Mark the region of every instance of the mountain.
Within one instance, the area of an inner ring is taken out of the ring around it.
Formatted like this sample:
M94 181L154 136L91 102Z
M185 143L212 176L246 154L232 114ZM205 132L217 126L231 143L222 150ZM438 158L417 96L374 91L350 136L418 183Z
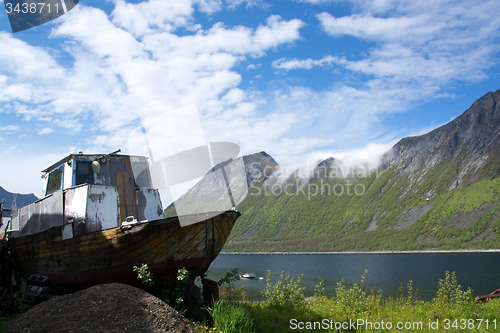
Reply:
M23 194L13 193L9 192L0 186L0 203L4 198L4 209L10 209L13 200L16 199L17 207L20 208L30 204L34 202L39 199L33 194Z
M456 182L450 184L450 189L460 186L470 178L469 182L477 178L475 173L480 170L483 164L495 158L500 147L500 107L498 103L500 90L494 93L489 93L478 100L464 113L446 125L442 126L423 136L405 138L398 142L384 157L386 167L392 167L400 170L400 174L411 173L418 182L428 171L445 161L455 160L457 167L461 169L461 173L457 175Z
M250 184L249 194L237 208L242 213L223 251L366 251L389 250L464 249L494 249L500 246L500 106L500 90L488 93L475 102L467 111L447 124L421 136L403 138L383 156L381 165L377 167L367 165L347 166L332 158L322 161L310 172L297 172L286 178L266 174L266 181Z
M231 193L233 200L239 203L248 191L248 187L263 183L277 170L279 166L275 160L265 152L262 152L232 159L218 164L211 169L201 180L178 199L175 203L177 207L181 206L185 213L189 213L205 211L216 211L230 209L226 206L230 203L227 193L224 176L228 182L231 186ZM177 212L172 202L165 210L164 217L176 216ZM216 172L222 168L227 172L225 176L221 173Z

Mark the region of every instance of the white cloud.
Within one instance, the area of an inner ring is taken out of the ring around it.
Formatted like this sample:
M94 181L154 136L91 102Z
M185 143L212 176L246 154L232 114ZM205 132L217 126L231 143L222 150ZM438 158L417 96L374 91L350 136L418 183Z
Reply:
M381 143L371 143L361 148L349 151L334 153L332 155L334 158L339 160L344 167L348 168L354 168L358 166L366 164L371 167L379 167L381 162L382 155L391 149L397 141L392 141L392 142L380 144Z
M336 57L330 56L326 56L319 60L314 60L310 58L305 60L293 59L288 60L284 58L279 59L272 62L272 66L275 68L287 70L300 69L311 69L314 67L329 67L333 65L331 64L345 62L345 60L340 59Z
M300 38L299 33L299 29L305 24L296 18L288 21L283 20L277 15L273 15L266 19L266 25L262 25L254 30L250 28L239 26L232 28L226 28L224 24L220 22L213 25L212 29L189 36L179 36L172 34L157 34L153 36L145 36L144 41L146 47L152 50L154 56L163 58L167 55L189 56L190 60L194 55L207 54L229 53L233 57L246 54L256 57L263 56L267 50L274 48L282 44L291 43Z
M195 25L190 25L186 27L186 30L191 31L195 31L193 32L200 30L202 28L201 24L193 24Z
M498 33L500 29L500 20L496 14L500 9L500 3L496 1L458 1L451 4L447 0L428 3L424 1L371 1L364 5L359 2L361 13L338 18L326 12L316 15L323 30L334 37L347 35L376 43L369 53L361 60L337 62L348 69L381 78L389 78L399 81L421 82L425 85L443 85L453 80L463 80L475 83L486 76L486 70L499 63L497 56L500 49L492 40L498 40Z
M11 110L27 121L36 120L50 122L50 126L38 131L40 135L53 132L55 127L67 128L75 132L90 124L97 133L86 136L84 150L100 151L124 147L124 143L131 128L137 125L137 119L151 117L190 104L196 104L203 117L204 124L219 123L216 131L209 130L213 139L223 138L235 142L227 134L232 128L250 128L242 133L238 133L237 143L250 149L260 150L258 143L279 141L290 127L285 124L296 121L291 117L264 116L256 114L256 108L261 102L237 87L241 79L240 75L233 70L234 65L251 57L260 57L281 45L291 43L300 38L299 30L305 23L296 19L286 21L275 15L269 17L264 23L254 29L242 26L228 27L218 22L206 30L198 30L195 35L177 36L172 32L176 27L192 25L191 18L192 8L180 4L175 15L157 13L163 5L156 1L134 5L116 1L116 8L111 19L103 11L80 4L60 19L61 23L53 29L52 37L64 40L64 50L75 59L72 67L65 69L58 66L54 56L43 49L30 46L12 37L6 42L13 51L26 56L33 55L42 60L38 70L52 80L39 84L32 78L23 79L22 74L0 76L0 85L12 89L0 91L0 101L11 101ZM246 141L254 138L257 132L260 138L249 145ZM297 141L304 148L307 144L307 137ZM221 122L225 119L232 119L234 127ZM17 60L4 56L5 64ZM39 102L46 91L50 91L43 103ZM186 137L181 127L178 137ZM157 27L160 21L170 26ZM282 127L279 132L274 127Z
M113 23L117 26L122 28L130 32L136 36L141 36L162 31L170 32L179 27L187 26L190 22L193 9L190 1L170 1L158 0L146 1L135 4L127 3L122 0L115 0L115 8L112 13L113 17Z
M44 128L37 133L38 135L42 135L51 133L54 131L49 127L45 127L47 128Z
M251 70L256 69L261 67L261 64L249 64L246 68L247 70Z
M335 152L324 150L310 151L304 155L302 159L294 162L296 163L282 164L279 159L280 167L276 173L269 179L268 183L283 182L287 180L292 174L304 181L306 181L313 176L319 163L332 157L334 158L335 168L330 171L330 175L339 177L356 176L361 178L373 175L379 176L383 154L387 152L397 141L383 144L377 143L371 143L358 149L339 152Z
M47 83L61 78L65 73L64 69L59 66L52 55L42 48L34 47L18 39L14 38L12 34L0 32L0 61L3 65L0 70L0 73L12 75L20 79L36 83Z
M252 7L258 6L259 7L265 8L268 6L261 0L195 0L194 2L199 10L210 15L214 13L222 10L225 8L229 9L233 9L245 3L247 8Z
M73 39L86 48L76 47L71 49L76 59L74 69L75 75L69 78L74 89L52 103L63 109L94 108L99 121L98 126L113 135L119 135L119 130L139 117L149 116L190 104L196 104L201 112L207 114L218 113L225 108L245 101L245 95L240 89L235 89L241 79L240 75L230 69L237 63L244 60L246 54L256 57L261 56L268 50L283 44L292 42L299 37L298 30L304 24L298 20L283 21L279 16L272 16L267 19L267 24L259 27L255 30L240 26L229 28L218 22L208 31L198 31L196 35L182 37L166 32L153 33L143 37L141 43L125 31L112 25L103 13L95 9L83 8L66 21L55 31L55 35ZM79 28L89 25L90 20L93 28L82 32ZM86 95L82 94L77 87L87 87ZM108 39L117 45L103 47ZM93 38L97 34L101 35L100 41ZM88 87L92 87L90 94Z
M221 0L197 0L196 3L200 11L208 14L212 14L219 11L223 8L223 1Z
M440 22L431 26L428 15L421 15L414 17L396 17L382 18L370 16L355 15L337 18L326 12L317 15L323 29L328 33L333 36L349 35L360 38L380 39L389 41L402 39L407 40L425 35L431 36L444 25Z
M296 2L302 3L306 3L318 5L327 4L337 1L338 0L293 0Z
M4 132L6 134L11 134L15 132L20 131L20 127L17 125L9 125L1 127L0 126L0 131Z
M300 87L292 87L276 96L274 107L278 110L286 110L294 114L297 121L290 133L300 133L305 136L319 139L315 144L317 150L334 144L341 149L349 149L373 141L386 142L394 137L395 133L381 125L381 121L386 115L403 111L404 107L399 98L403 92L397 89L387 90L375 85L366 90L359 90L342 84L330 90L319 92ZM293 151L295 147L291 144L287 151ZM283 159L288 154L284 150L281 154ZM290 156L286 159L297 158L297 156ZM407 94L406 98L415 98Z
M380 126L384 118L391 114L408 110L416 103L446 95L442 89L451 83L458 81L469 83L477 82L487 77L488 69L498 64L500 19L496 13L500 10L499 1L462 1L451 3L447 1L435 1L430 4L424 1L353 1L355 14L343 17L336 17L326 12L317 15L321 28L332 37L349 36L369 42L371 46L367 53L360 54L361 58L352 60L345 56L327 55L320 59L281 58L272 63L273 67L282 71L318 68L330 69L334 66L366 76L367 81L358 81L356 86L350 86L348 79L326 88L322 91L315 91L299 86L289 87L289 91L282 94L277 103L297 114L309 112L316 123L310 122L300 128L307 133L308 128L313 128L316 134L330 132L338 144L355 147L367 142L389 142L403 134Z

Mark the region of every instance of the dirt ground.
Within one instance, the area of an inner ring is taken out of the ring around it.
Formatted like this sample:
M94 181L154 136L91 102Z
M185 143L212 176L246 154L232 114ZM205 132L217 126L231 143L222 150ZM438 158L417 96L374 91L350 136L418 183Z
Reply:
M63 332L67 333L102 332L133 332L144 333L148 332L191 333L195 332L193 325L164 302L140 289L123 284L114 283L95 286L79 292L62 296L55 296L31 309L15 319L9 325L11 332L20 333L56 333Z

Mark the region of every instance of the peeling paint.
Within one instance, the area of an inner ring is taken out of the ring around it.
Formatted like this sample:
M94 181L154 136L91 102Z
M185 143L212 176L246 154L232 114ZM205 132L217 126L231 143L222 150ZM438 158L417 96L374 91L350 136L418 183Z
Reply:
M146 189L142 188L136 191L137 209L137 218L139 221L146 220L155 220L163 218L163 210L158 190L150 189Z
M90 232L108 229L118 227L120 223L119 206L119 196L117 187L111 186L90 185L91 190L87 200L86 225L87 232Z
M65 223L73 222L77 222L84 221L86 217L86 203L88 192L88 186L81 186L72 188L65 191L65 207L64 211L65 215Z

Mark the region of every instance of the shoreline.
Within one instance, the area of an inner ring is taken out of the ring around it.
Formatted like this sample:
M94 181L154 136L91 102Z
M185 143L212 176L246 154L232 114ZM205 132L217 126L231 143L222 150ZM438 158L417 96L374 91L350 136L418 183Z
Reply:
M320 254L424 254L433 253L431 254L440 253L500 253L500 249L491 249L489 250L480 249L476 250L433 250L411 251L354 251L332 252L312 252L308 251L302 252L220 252L219 255L287 255Z

